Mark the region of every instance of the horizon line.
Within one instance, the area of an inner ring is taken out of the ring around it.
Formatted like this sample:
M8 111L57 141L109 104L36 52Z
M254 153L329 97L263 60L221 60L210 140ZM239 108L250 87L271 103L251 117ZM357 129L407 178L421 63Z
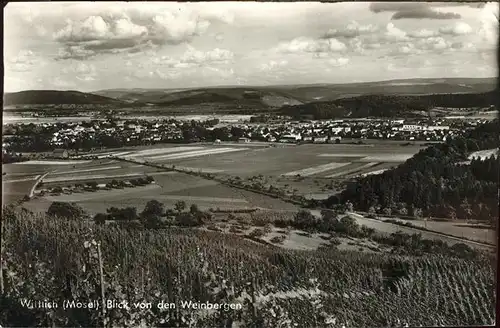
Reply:
M102 91L119 90L185 90L219 88L254 88L265 87L269 88L276 87L296 87L319 86L347 85L352 84L380 83L384 83L398 81L407 81L430 80L448 80L471 79L479 80L482 79L498 79L497 75L489 77L427 77L381 80L365 81L361 81L342 83L333 83L323 82L304 84L278 84L256 85L222 85L208 86L186 87L149 88L145 87L135 87L127 88L122 87L102 89L91 91L83 91L76 89L28 89L17 91L10 91L8 92L4 91L3 94L15 93L31 91L52 91L69 92L74 91L84 93L93 93Z

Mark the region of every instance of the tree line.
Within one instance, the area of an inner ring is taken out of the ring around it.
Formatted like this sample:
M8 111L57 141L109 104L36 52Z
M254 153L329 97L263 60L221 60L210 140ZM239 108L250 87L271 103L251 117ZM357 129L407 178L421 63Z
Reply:
M413 115L412 112L419 111L427 111L434 107L463 108L471 108L478 107L482 108L497 104L497 97L495 91L483 93L459 94L439 94L410 96L396 95L365 95L354 97L337 99L332 101L314 102L298 105L282 107L282 114L294 117L310 116L314 119L329 119L348 116L357 118L364 117L407 117Z
M427 216L443 218L477 219L487 221L495 225L498 221L498 200L497 196L499 164L498 158L493 155L487 159L475 158L469 161L468 157L470 152L498 147L498 119L470 131L466 136L448 140L444 143L434 145L422 150L413 157L397 167L381 174L360 178L353 182L342 192L326 200L323 205L330 207L351 201L356 209L364 211L374 211L389 215L393 213L402 215Z

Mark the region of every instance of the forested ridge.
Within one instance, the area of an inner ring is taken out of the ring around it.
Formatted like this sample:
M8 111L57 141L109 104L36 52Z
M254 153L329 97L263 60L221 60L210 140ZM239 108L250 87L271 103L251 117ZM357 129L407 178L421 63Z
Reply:
M307 115L312 116L316 119L325 119L341 117L382 117L405 116L412 115L412 112L419 111L427 111L434 107L461 108L465 108L478 107L483 108L498 104L496 91L489 91L491 92L464 94L438 94L413 96L395 95L366 95L348 98L337 99L333 101L315 102L293 106L286 106L282 108L282 113L286 115L290 115L295 117Z
M119 105L123 105L123 102L112 98L76 91L67 91L45 90L29 90L13 93L6 93L3 98L4 106L27 104L98 104Z
M451 139L444 143L431 146L422 150L409 160L395 168L378 175L367 176L359 179L338 195L330 197L324 204L329 207L337 203L352 202L356 209L366 211L376 211L388 215L392 213L403 215L424 216L431 216L441 218L447 218L476 219L489 221L495 225L498 220L498 194L499 160L495 156L485 159L475 158L468 162L467 158L471 152L498 147L498 119L482 125L471 131L467 136Z

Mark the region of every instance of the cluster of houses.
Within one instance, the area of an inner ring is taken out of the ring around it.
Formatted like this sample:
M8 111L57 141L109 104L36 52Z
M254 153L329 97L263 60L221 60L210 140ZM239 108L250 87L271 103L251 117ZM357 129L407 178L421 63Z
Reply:
M433 120L386 120L361 119L357 120L303 121L289 121L281 123L265 124L261 123L257 124L246 123L234 125L245 131L244 137L240 138L240 143L255 139L259 140L263 139L272 142L294 143L298 142L323 143L340 143L342 138L371 139L411 140L434 141L444 141L450 137L461 134L464 130L476 126L478 122L448 121L439 119Z
M53 133L51 144L57 147L62 146L70 142L74 143L79 138L83 136L92 139L97 132L102 135L113 136L118 136L124 139L124 141L129 142L136 140L158 142L164 142L181 140L183 135L180 126L183 124L178 122L158 123L154 123L146 121L142 122L126 122L122 120L111 123L110 121L93 121L91 124L86 122L80 123L71 123L65 124L65 128Z
M258 141L282 143L340 143L342 139L380 139L399 140L444 141L448 138L463 134L466 130L481 124L485 120L449 120L441 118L429 119L353 119L310 121L296 121L284 119L265 122L228 122L211 125L202 125L205 131L224 127L226 140L236 140L243 143L253 141ZM70 156L66 150L68 144L111 137L121 140L125 144L132 145L138 143L150 142L155 143L184 142L185 122L173 120L128 120L95 120L90 122L68 123L42 123L43 128L52 131L52 136L49 142L55 148L61 148L54 153L55 157L66 158ZM206 139L206 132L204 137L196 136L198 141L215 141ZM236 130L240 131L235 135L231 135Z

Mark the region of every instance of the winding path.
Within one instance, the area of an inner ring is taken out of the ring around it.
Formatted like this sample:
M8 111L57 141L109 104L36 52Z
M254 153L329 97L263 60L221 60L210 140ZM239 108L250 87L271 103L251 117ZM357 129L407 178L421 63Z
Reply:
M32 187L30 191L29 196L30 200L34 195L34 192L36 188L48 174L56 172L58 170L55 170L47 172L42 175L38 177L35 183Z

